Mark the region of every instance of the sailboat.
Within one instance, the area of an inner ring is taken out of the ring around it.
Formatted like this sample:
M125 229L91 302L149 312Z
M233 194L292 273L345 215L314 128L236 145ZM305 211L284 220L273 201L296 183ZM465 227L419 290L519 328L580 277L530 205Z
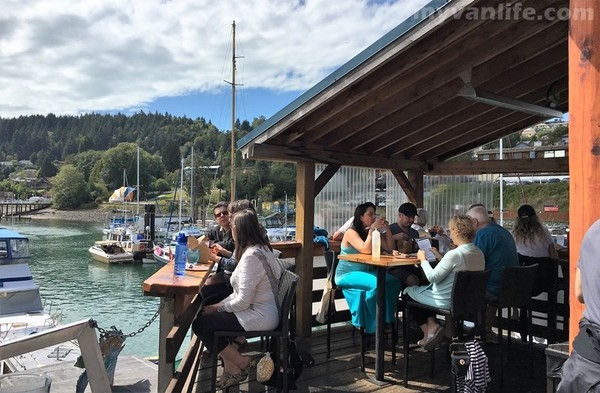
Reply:
M153 254L153 246L150 239L145 238L143 229L140 229L140 223L139 208L139 146L137 149L137 168L138 176L136 188L128 187L126 171L123 171L123 186L116 190L108 200L112 202L122 202L123 206L120 211L121 217L114 217L107 222L107 226L103 231L104 236L103 240L95 242L88 250L94 260L105 263L112 264L125 264L137 261L148 263L156 263L155 258L150 258ZM126 203L134 201L134 196L136 197L138 212L129 214Z

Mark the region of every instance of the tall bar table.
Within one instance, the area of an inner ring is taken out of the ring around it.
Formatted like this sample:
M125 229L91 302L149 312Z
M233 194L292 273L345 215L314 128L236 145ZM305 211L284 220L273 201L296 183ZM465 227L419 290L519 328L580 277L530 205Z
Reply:
M177 320L184 312L207 279L213 267L213 262L206 264L205 270L186 271L184 277L175 277L173 262L169 263L156 272L143 283L143 291L145 296L154 296L161 297L161 303L159 337L158 391L164 393L174 374L175 356L166 354L176 353L178 349L167 349L167 336L175 324Z
M376 349L375 372L375 380L381 382L385 382L384 375L384 346L385 342L384 337L385 313L385 274L388 268L398 266L405 266L409 265L420 264L420 261L416 258L405 258L395 257L391 255L382 255L378 258L374 258L369 254L340 254L337 259L358 263L360 263L376 267L377 286L376 309Z

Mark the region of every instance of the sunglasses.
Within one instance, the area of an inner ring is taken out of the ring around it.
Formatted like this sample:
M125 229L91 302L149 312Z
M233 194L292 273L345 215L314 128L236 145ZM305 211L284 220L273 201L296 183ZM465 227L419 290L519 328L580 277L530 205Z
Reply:
M222 216L228 216L229 214L229 212L227 211L221 211L223 212L215 213L215 217L218 218L220 218Z

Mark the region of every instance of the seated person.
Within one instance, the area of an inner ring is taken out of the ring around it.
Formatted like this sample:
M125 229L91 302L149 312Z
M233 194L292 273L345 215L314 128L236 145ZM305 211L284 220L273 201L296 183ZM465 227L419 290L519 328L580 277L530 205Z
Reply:
M354 217L349 218L337 231L336 230L332 236L332 240L337 241L341 241L345 233L352 225L354 218ZM375 208L375 206L373 203L373 208Z
M376 328L376 302L377 284L376 271L374 267L365 264L340 260L335 273L335 282L342 291L347 301L352 317L352 325L364 329L366 333L374 333ZM352 227L346 231L340 245L342 254L372 254L372 233L382 227L387 230L388 225L386 221L381 219L375 219L375 210L371 203L365 203L358 206L355 211ZM386 274L386 305L385 318L387 323L395 322L398 295L401 288L400 282L390 274ZM384 251L391 252L393 245L391 233L388 229L382 237L382 247Z
M429 238L433 237L429 233L426 228L428 215L427 210L423 208L418 208L416 214L414 218L414 222L411 227L416 230L419 234L419 238Z
M424 250L418 251L417 256L421 262L421 266L430 284L423 286L414 286L406 288L402 294L403 299L413 300L417 302L437 307L450 308L452 290L455 278L455 272L463 270L469 270L473 271L484 270L485 262L483 253L473 242L476 231L474 223L469 216L461 215L452 217L448 225L451 238L458 248L448 251L443 257L434 249L437 258L441 258L433 269L425 256ZM411 310L411 314L423 332L423 339L418 342L425 350L430 350L436 347L444 338L451 339L451 324L446 321L446 329L442 328L436 321L434 312L422 309L415 308Z
M230 213L227 202L218 202L214 208L214 216L218 224L212 228L207 233L207 238L209 239L211 247L218 251L219 255L229 257L232 255L234 248L234 243L231 236L230 223Z
M231 277L232 294L217 304L204 306L192 325L193 332L199 336L207 349L212 350L214 343L214 332L225 327L232 331L272 330L278 326L280 318L276 300L277 278L281 276L281 266L276 263L271 247L261 230L256 213L247 208L234 214L232 220L232 232L236 247L235 253L238 263ZM217 385L217 389L224 389L245 380L248 375L248 369L255 365L254 361L238 352L239 343L230 343L226 337L219 337L218 350L224 364L222 376Z
M415 205L409 202L400 205L398 212L398 217L397 222L390 225L389 227L395 242L395 249L404 254L416 253L418 249L415 239L419 239L419 232L412 227L417 215L417 209ZM422 272L418 267L412 266L401 266L388 269L388 272L400 280L404 287L423 284L426 282L421 278Z
M230 277L236 266L236 261L234 249L231 250L234 252L228 252L229 256L224 256L223 246L217 242L212 244L209 260L217 263L217 273L209 277L200 290L200 294L203 299L203 305L213 304L221 301L232 293L232 288L230 284ZM227 210L228 214L222 214L219 217L225 217L229 223L230 217L237 212L242 210L249 209L256 212L250 200L245 199L230 202L227 206ZM215 217L217 210L222 213L222 209L218 206L222 203L218 203L215 208ZM228 229L230 224L227 224ZM231 233L229 228L229 235Z

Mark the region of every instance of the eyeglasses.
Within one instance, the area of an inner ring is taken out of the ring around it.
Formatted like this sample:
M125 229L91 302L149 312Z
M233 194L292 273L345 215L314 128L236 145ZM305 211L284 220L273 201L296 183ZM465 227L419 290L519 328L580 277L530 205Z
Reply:
M227 211L221 211L223 212L215 213L215 217L218 218L220 218L222 216L228 216L229 214L229 212Z

